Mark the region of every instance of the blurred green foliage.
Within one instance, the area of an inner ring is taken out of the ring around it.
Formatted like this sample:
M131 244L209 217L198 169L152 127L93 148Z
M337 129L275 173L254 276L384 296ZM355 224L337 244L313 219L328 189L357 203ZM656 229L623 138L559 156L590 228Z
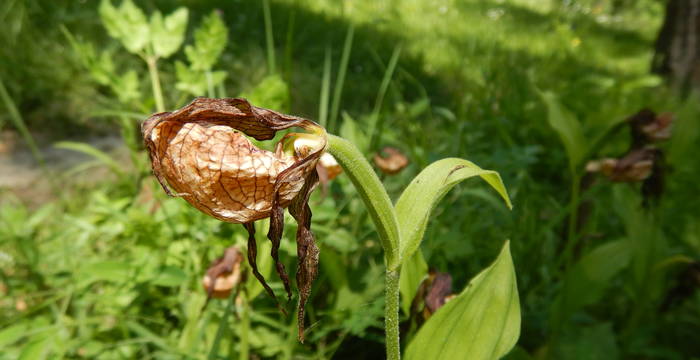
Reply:
M470 182L458 185L438 203L421 247L425 265L416 258L412 274L420 277L430 267L452 274L455 294L461 292L472 277L492 263L508 238L516 271L523 319L519 343L509 359L692 359L700 354L700 294L678 297L686 264L700 260L699 164L692 156L700 150L697 98L680 99L648 70L664 3L655 0L625 1L442 0L438 1L271 1L268 27L260 1L241 0L76 2L11 0L0 2L0 78L7 89L0 116L0 130L14 131L17 121L4 107L17 106L23 123L48 147L52 141L85 139L86 134L118 133L129 152L118 158L75 141L58 145L88 154L94 159L67 173L50 169L56 193L38 201L12 189L0 190L0 359L103 358L213 359L240 356L244 337L254 358L375 358L383 356L381 253L376 233L348 178L341 176L313 196L314 229L321 247L321 276L313 288L306 344L296 343L294 316L283 318L250 278L245 287L250 306L227 306L227 301L214 301L202 312L205 297L200 281L207 267L230 243L245 244L243 228L209 219L177 199L168 199L150 176L138 132L139 122L155 111L160 100L168 111L184 105L194 96L246 96L256 104L314 119L327 118L331 130L352 141L370 157L383 145L397 146L412 160L405 172L382 178L393 200L418 172L437 159L455 155L500 172L514 202L513 212L505 210L496 193ZM676 113L673 138L660 146L666 152L665 190L658 204L644 210L638 184L616 184L601 178L580 192L587 160L620 156L630 144L625 130L606 135L630 115L645 107ZM281 250L287 269L295 270L294 222L289 222ZM411 327L403 336L405 349L417 330ZM264 244L265 224L258 224L259 244ZM281 294L282 284L269 275L273 288ZM585 213L577 210L582 202L591 205ZM106 178L86 183L75 178ZM402 299L406 313L412 299Z

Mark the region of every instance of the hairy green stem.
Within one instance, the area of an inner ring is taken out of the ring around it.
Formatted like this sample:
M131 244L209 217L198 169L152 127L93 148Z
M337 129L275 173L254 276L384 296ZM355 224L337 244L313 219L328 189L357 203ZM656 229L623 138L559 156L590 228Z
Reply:
M146 60L151 80L152 88L156 104L157 112L164 112L165 110L164 100L161 87L157 65L157 58L153 56L146 57Z
M336 159L350 178L366 206L377 229L385 255L387 270L397 270L400 265L398 249L399 237L398 224L392 203L385 189L369 163L355 145L344 139L333 135L328 135L328 150Z
M399 328L399 284L400 274L398 270L395 271L387 270L385 276L386 287L385 292L385 324L386 352L388 360L400 360Z
M350 178L366 206L377 229L384 252L386 266L385 313L385 341L387 360L400 360L399 323L399 270L401 262L398 250L400 239L395 211L388 194L374 171L362 153L350 142L337 136L329 135L328 140L328 150L336 159Z

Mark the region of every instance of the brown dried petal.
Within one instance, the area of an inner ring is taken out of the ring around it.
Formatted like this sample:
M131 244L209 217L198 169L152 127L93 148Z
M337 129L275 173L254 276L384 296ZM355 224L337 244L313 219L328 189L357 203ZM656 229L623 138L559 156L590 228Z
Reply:
M276 131L296 126L317 131L321 128L311 121L252 106L245 99L215 99L199 98L176 112L156 114L144 122L142 130L151 159L154 173L165 190L171 195L181 196L198 209L223 221L238 223L250 222L270 216L274 194L278 193L281 206L285 208L301 188L304 175L310 171L308 166L292 166L302 162L316 162L325 147L325 137L316 135L317 145L301 158L284 152L283 146L294 138L291 134L278 144L274 153L256 148L240 131L259 140L272 138ZM276 186L278 175L291 168L289 178L283 182L283 186Z
M408 165L408 158L397 149L392 147L384 147L382 151L374 156L374 161L380 170L386 174L392 175L398 173ZM382 156L381 153L385 154L387 156Z

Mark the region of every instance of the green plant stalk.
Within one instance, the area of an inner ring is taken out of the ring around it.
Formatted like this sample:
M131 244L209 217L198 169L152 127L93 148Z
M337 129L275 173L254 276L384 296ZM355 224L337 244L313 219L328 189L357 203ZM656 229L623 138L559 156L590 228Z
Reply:
M351 24L348 29L345 40L335 85L331 105L331 110L327 129L330 131L336 131L335 127L339 111L340 103L341 98L350 55L352 48L354 33L354 25Z
M211 70L207 70L205 73L207 83L208 95L210 97L215 97L215 90L213 85L213 81L212 74Z
M392 271L399 269L400 263L398 248L399 238L398 224L392 203L385 189L371 166L357 147L345 139L328 134L328 150L336 159L350 178L366 206L377 229L382 247L384 251L387 270Z
M249 360L249 353L250 345L249 347L250 313L249 315L250 309L249 303L247 298L247 294L244 289L242 300L241 313L240 343L239 360Z
M400 360L399 325L399 294L400 274L399 270L387 270L385 276L385 341L387 360Z
M397 45L394 50L390 59L379 89L373 110L370 116L369 136L370 140L370 149L374 148L378 139L378 134L383 126L382 121L380 121L379 113L380 113L386 93L391 82L401 51L401 45Z
M570 214L568 224L566 244L563 254L563 258L565 269L568 269L573 261L573 252L576 246L577 239L578 210L579 206L580 188L581 177L577 172L572 171L571 195L570 202Z
M208 360L212 360L218 358L218 353L221 339L222 339L224 331L224 327L228 324L228 319L232 311L235 298L235 292L232 292L231 296L229 296L226 307L224 311L224 314L220 320L210 351L207 358Z
M349 141L333 135L328 135L328 150L336 159L350 178L365 204L376 227L384 252L386 266L385 283L385 341L387 360L400 360L399 323L399 271L401 262L398 250L399 250L400 235L395 211L388 194L374 171L361 152Z
M328 108L330 88L331 66L331 55L330 48L326 47L323 72L322 82L319 105L319 115L318 119L320 124L324 127L328 128Z
M273 34L272 30L271 15L269 0L263 0L263 5L264 21L266 40L267 55L268 65L268 70L270 74L274 74L276 72L275 65L275 55Z
M148 66L149 74L150 76L153 94L155 99L157 112L164 112L165 110L164 100L161 87L157 65L157 58L154 56L148 56L145 58Z

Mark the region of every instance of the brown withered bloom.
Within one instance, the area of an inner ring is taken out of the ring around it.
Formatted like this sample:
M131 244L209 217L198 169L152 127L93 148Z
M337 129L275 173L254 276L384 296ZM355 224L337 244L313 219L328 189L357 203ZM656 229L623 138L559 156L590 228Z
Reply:
M586 170L590 172L600 172L614 182L638 182L647 179L652 173L654 167L654 163L659 155L659 150L652 148L641 148L632 150L619 159L610 158L594 161L590 161L586 166Z
M378 168L384 173L390 175L396 174L402 170L407 166L409 162L407 157L397 149L392 147L384 147L379 153L375 154L373 159Z
M279 260L279 249L284 223L284 208L289 208L290 213L298 222L297 241L298 268L296 277L299 290L299 339L303 342L304 308L311 290L311 285L317 274L319 250L310 231L311 213L308 203L309 195L319 181L316 166L327 145L325 129L309 120L253 106L245 99L234 98L220 99L198 98L178 111L154 114L142 124L142 132L150 157L154 174L168 195L182 197L197 209L222 221L242 224L248 232L248 259L252 272L272 298L276 299L274 293L258 270L256 263L257 249L253 221L270 217L270 228L267 236L272 243L271 255L276 265L276 270L284 284L288 299L292 299L289 279L283 265ZM288 133L277 143L273 152L256 147L246 136L259 140L271 140L277 131L299 126L309 133Z
M649 109L643 109L626 119L630 127L630 132L632 140L631 148L641 148L647 144L666 140L670 139L674 117L672 113L663 113L658 115L653 111Z
M419 325L426 321L441 307L455 295L452 292L452 279L450 274L441 272L431 269L428 275L421 283L411 306L411 312L415 315L420 313L421 317L416 319Z
M232 246L225 249L223 256L215 260L209 268L202 280L202 284L207 293L207 301L211 298L228 298L232 290L244 280L241 266L243 261L243 257L238 247Z

